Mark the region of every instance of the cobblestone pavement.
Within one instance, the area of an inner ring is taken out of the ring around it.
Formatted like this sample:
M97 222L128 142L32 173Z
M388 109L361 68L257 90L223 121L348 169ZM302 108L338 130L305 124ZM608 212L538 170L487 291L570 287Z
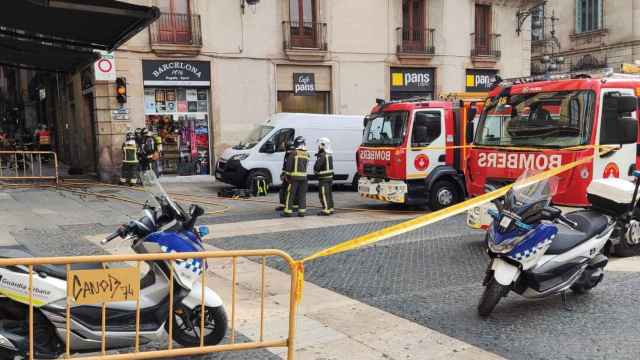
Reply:
M360 249L306 263L306 280L448 335L511 359L638 359L640 344L638 338L640 277L633 272L607 272L604 281L589 294L582 296L569 295L570 311L563 307L559 297L533 301L510 295L500 303L489 320L480 320L476 314L476 305L482 291L481 282L488 260L483 251L482 234L468 229L465 225L463 216L457 216L428 227ZM42 214L23 220L24 226L15 225L20 220L0 215L0 224L15 222L8 228L15 240L40 255L62 255L98 253L103 250L83 239L88 235L110 232L114 225L138 214L138 206L114 201L51 191L20 190L10 192L11 199L0 199L0 211L36 207ZM210 241L213 246L228 249L279 248L298 258L356 236L388 226L397 221L387 221L291 232L287 231L258 235L221 238ZM237 202L215 199L233 207L222 215L205 217L202 222L210 224L277 218L272 203ZM379 210L383 205L359 199L355 193L345 191L337 194L339 206L360 207ZM253 353L214 355L208 358L235 359L277 359L266 350ZM273 260L269 265L284 271L284 265ZM181 184L170 189L189 191L190 186ZM215 191L215 187L199 189L203 194ZM140 199L141 194L126 194ZM275 195L271 194L268 199L275 200Z

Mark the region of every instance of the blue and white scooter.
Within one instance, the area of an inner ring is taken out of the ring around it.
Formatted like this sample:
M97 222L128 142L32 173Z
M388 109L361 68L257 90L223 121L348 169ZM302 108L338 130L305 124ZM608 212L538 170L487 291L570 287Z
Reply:
M136 330L136 301L129 301L109 303L106 307L106 328L102 328L102 305L71 305L70 332L67 336L66 318L67 304L67 270L65 266L34 265L33 286L33 296L35 327L34 358L45 359L55 359L64 353L67 344L73 354L100 351L104 335L107 350L134 346L137 333L141 344L164 341L169 333L169 317L172 317L173 340L186 347L199 346L202 338L205 345L215 345L222 341L227 331L227 317L222 300L215 291L207 287L203 289L200 280L207 268L206 262L198 258L172 261L146 261L148 270L141 280L139 297L140 311L140 327ZM195 229L195 223L205 210L193 204L188 212L172 200L159 183L153 171L147 171L141 174L145 190L150 195L153 206L148 204L144 206L142 217L122 226L102 241L103 245L119 236L129 242L133 251L140 254L199 252L204 250L202 238L207 228ZM26 290L29 284L28 268L19 266L0 267L0 360L29 358L28 329L28 300ZM7 258L25 258L33 256L24 250L3 250L0 257ZM102 264L74 264L71 270L88 269L102 269ZM169 304L171 287L173 287L173 304ZM201 334L201 321L204 316L204 330Z
M613 232L625 231L627 237L640 237L638 226L633 226L632 214L640 182L640 172L635 171L636 183L616 178L593 180L588 189L588 197L593 206L589 209L563 214L559 209L551 206L551 199L557 189L558 179L554 177L540 182L532 182L533 171L527 169L504 198L494 202L499 211L490 211L493 220L487 232L488 253L491 259L483 284L485 288L478 306L479 315L485 317L491 313L502 297L513 291L527 298L539 298L559 294L564 295L568 288L579 294L584 293L597 285L604 277L603 270L609 260L606 255Z

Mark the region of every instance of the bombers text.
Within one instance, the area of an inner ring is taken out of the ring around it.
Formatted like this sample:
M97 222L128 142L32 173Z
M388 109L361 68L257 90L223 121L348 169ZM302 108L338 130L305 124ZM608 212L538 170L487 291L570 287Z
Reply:
M389 151L377 150L361 150L360 153L360 159L363 160L383 160L390 161L391 159L391 152Z
M515 168L525 169L530 168L532 169L545 170L562 166L562 156L558 154L551 155L530 153L479 153L477 163L479 167L517 169Z

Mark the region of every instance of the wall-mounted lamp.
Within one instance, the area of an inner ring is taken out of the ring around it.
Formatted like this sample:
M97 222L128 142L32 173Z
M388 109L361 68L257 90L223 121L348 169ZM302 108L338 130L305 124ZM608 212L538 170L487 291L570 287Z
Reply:
M253 6L257 5L260 1L261 0L241 0L241 10L243 15L245 13L245 9L247 5Z

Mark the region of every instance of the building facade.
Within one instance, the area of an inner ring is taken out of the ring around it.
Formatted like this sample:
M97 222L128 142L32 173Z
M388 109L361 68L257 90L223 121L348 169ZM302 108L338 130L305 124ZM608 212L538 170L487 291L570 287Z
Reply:
M506 77L529 75L531 63L530 33L515 33L516 12L531 5L527 1L477 0L263 0L252 6L241 0L138 0L130 2L161 7L162 15L154 24L119 48L114 54L115 76L127 79L127 101L122 106L116 102L114 80L97 80L94 66L67 78L67 87L73 90L63 107L92 124L95 132L95 168L106 181L118 172L121 159L120 145L126 129L146 126L160 133L163 139L163 163L165 172L181 175L207 174L216 154L243 139L256 124L263 122L274 112L303 112L363 115L369 111L377 98L394 99L414 97L439 98L482 98L496 74Z
M585 71L609 68L619 71L623 64L633 64L640 59L640 0L549 0L535 5L531 10L532 62L532 74L542 74L550 72ZM564 61L555 61L559 58Z

